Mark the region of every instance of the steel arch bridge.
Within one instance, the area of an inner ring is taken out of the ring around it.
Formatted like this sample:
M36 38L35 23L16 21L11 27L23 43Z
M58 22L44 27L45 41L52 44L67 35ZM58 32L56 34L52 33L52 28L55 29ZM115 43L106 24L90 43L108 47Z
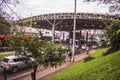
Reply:
M36 22L36 24L31 24L34 26L32 27L47 29L52 29L53 25L55 28L55 30L65 31L69 31L73 29L73 25L74 13L52 13L50 14L45 14L41 15L33 16L19 20L16 21L16 23L26 23L30 22L28 23L32 22L32 23ZM110 20L108 21L115 20L120 20L120 15L115 15L103 14L87 13L77 13L76 20L77 18L76 23L76 30L85 29L104 29L106 25L105 25L103 20L106 19Z

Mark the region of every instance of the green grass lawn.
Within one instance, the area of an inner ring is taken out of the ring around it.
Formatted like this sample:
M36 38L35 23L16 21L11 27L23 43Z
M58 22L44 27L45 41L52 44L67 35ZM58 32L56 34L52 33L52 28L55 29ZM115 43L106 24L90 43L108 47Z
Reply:
M103 53L108 49L101 49L97 51L90 57L94 57L94 59L86 62L82 61L75 65L63 71L62 71L55 75L47 79L50 80L120 80L120 51L114 53L106 56L103 56Z
M0 59L1 61L4 57L14 55L14 53L9 53L11 54L0 54Z

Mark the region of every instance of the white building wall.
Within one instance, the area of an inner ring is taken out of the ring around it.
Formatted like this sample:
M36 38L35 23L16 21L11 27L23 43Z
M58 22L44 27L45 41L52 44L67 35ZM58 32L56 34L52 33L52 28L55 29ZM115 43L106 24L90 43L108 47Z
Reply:
M52 30L42 29L29 27L23 26L23 27L16 25L17 29L17 31L25 31L26 34L32 34L30 35L37 34L40 38L40 31L42 34L42 36L48 36L52 37ZM68 37L69 33L65 31L55 31L55 36L61 38L59 39L63 40L63 33L64 35L64 39L65 41Z

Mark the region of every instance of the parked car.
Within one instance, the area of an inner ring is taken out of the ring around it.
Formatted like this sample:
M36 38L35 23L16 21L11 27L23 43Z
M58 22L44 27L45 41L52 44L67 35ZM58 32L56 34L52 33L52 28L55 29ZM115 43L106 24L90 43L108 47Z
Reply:
M92 42L88 42L90 48L91 47L93 49L97 49L99 47L97 42L95 41L90 41Z
M84 45L82 45L81 48L81 50L85 51L86 50L86 46Z
M60 43L60 38L55 38L55 43Z
M34 60L31 56L30 58L25 56L19 55L17 56L10 56L6 57L1 61L1 65L5 68L7 69L5 70L9 70L13 73L17 72L19 68L24 68L30 65L26 64L29 63L30 63L34 61L35 59ZM26 60L27 62L27 63L25 62Z
M97 49L98 47L98 45L92 45L91 48L93 49Z

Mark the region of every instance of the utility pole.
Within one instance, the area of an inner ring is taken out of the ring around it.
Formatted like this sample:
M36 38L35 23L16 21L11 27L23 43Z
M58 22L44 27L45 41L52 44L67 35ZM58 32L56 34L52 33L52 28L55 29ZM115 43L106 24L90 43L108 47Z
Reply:
M13 25L11 21L10 22L10 26L11 24L10 31L11 36L13 33Z
M31 15L31 20L30 25L31 29L30 30L30 35L32 35L32 22L33 24L32 19L32 12Z
M76 34L75 36L76 32L76 4L77 0L74 0L74 20L73 33L73 43L72 56L72 60L74 63L75 59L75 38Z

